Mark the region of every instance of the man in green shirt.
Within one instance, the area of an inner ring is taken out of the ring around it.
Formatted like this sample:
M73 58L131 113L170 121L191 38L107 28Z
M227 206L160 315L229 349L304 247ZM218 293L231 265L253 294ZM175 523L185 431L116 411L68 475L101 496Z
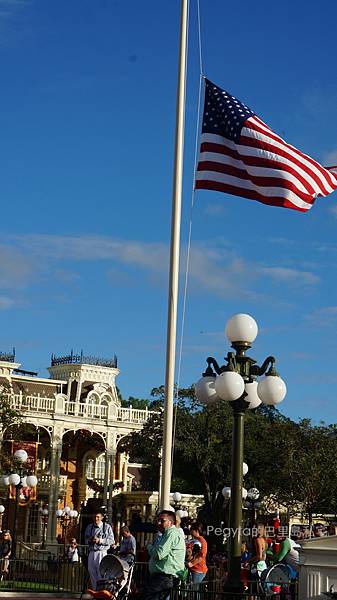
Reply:
M158 521L158 526L159 532L163 534L156 539L155 543L147 548L150 556L149 565L150 576L143 596L144 600L158 600L163 597L163 592L169 592L178 581L184 572L185 564L185 543L178 529L175 524L175 513L172 511L163 511L159 514Z
M282 542L279 551L275 557L278 562L282 561L288 565L292 579L295 579L297 577L299 570L299 550L301 546L289 537L285 537Z

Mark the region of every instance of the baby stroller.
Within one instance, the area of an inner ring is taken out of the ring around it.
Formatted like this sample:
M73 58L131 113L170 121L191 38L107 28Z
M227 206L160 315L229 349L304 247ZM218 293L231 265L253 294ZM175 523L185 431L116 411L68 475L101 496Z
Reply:
M128 600L130 592L133 571L134 565L127 562L112 554L107 554L100 562L99 568L102 579L97 582L97 591L90 590L89 588L83 596L83 600L87 599L108 600Z
M284 599L290 598L290 594L291 574L286 564L279 563L266 569L261 573L259 581L259 586L264 598Z

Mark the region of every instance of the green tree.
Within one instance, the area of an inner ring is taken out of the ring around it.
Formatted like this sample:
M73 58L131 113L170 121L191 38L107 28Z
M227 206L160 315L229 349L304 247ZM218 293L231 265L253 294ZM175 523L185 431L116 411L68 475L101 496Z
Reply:
M5 387L0 395L0 427L2 435L2 441L4 440L4 434L7 439L20 440L22 436L22 428L23 418L20 412L12 408L9 397L9 392ZM0 453L1 470L4 471L16 466L15 460L3 443L2 443Z
M244 460L249 464L249 471L244 482L245 487L258 487L262 497L271 498L277 503L286 505L290 512L297 512L300 506L309 519L317 512L337 513L337 475L335 458L337 449L337 426L314 426L307 420L297 423L284 416L275 408L262 405L258 409L245 412ZM224 520L224 502L221 492L224 485L230 485L231 477L232 411L229 403L219 401L211 406L202 406L196 401L193 386L178 391L175 409L174 456L171 490L188 493L203 494L205 502L202 513L205 520L215 525ZM126 441L127 449L149 465L143 485L151 484L151 489L157 489L159 480L160 454L162 443L162 412L150 419L142 431L131 435ZM164 386L152 389L151 395L154 399L148 407L163 410Z
M3 432L10 429L12 436L16 436L19 430L19 425L23 422L22 415L19 411L12 408L10 401L6 393L0 393L0 427Z
M336 426L329 426L323 425L313 427L309 419L305 419L298 424L297 433L286 447L286 458L287 470L283 472L282 483L278 492L279 500L294 510L300 508L311 526L313 514L336 513L336 496L337 466L336 459L337 449Z

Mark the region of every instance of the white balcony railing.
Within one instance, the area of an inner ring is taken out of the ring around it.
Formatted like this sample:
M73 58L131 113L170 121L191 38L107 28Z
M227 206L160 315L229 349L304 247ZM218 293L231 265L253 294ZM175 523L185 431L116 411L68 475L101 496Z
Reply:
M50 490L51 483L51 479L49 474L41 473L37 472L38 484L38 488L40 492L46 492ZM65 475L60 475L59 478L59 491L60 495L64 495L66 491L67 483L67 476Z
M145 423L148 419L151 414L155 414L155 411L150 411L146 409L120 408L118 408L117 413L117 420L119 421L137 423Z
M114 404L89 404L82 402L76 402L67 400L64 396L60 395L54 398L45 397L38 394L36 396L30 395L25 395L21 393L17 394L6 394L12 408L25 414L35 413L48 415L61 414L68 416L73 416L82 420L114 421L133 424L144 424L155 411L119 407Z
M10 402L11 408L12 408L18 411L29 412L54 413L55 409L55 398L50 398L42 396L39 394L35 396L29 395L25 395L21 393L19 394L6 394L6 395Z

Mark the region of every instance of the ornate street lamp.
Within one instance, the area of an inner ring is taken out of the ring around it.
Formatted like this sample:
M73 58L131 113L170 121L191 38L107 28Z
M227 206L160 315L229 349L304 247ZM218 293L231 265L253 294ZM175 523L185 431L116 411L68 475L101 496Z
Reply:
M237 314L228 321L225 329L225 333L235 351L227 353L226 364L220 367L214 357L208 357L206 361L208 366L203 376L194 387L198 400L207 404L220 400L230 402L233 412L231 483L230 518L230 525L232 533L230 544L228 577L225 589L238 593L242 592L243 587L240 576L242 506L243 451L244 431L244 416L247 409L255 408L262 402L268 405L276 405L283 400L286 394L286 385L275 370L275 358L271 356L267 357L260 367L255 360L245 355L256 338L258 331L257 322L248 314ZM265 374L263 379L258 382L257 378Z
M256 521L256 510L261 506L261 502L259 502L260 493L258 489L256 488L251 488L247 491L246 506L246 507L250 509L251 511L250 521L251 536L252 534L252 530Z
M74 510L67 506L62 509L56 509L56 516L61 526L62 530L62 535L64 546L65 551L67 531L70 526L77 524L78 516L79 516L78 511Z
M39 511L41 516L42 528L42 548L45 549L46 536L48 521L49 515L49 511L48 507L40 507Z
M23 449L19 449L13 454L17 464L16 470L17 471L3 477L3 483L6 485L10 485L15 486L15 498L13 522L12 541L12 547L11 558L16 559L17 531L17 518L20 490L24 487L34 488L37 484L38 481L36 476L32 474L26 469L25 464L27 462L28 456L27 452Z
M181 506L182 494L179 492L174 492L172 495L173 504L174 512L178 513L179 511L177 510L181 508Z
M182 497L182 496L180 492L174 492L172 497L175 504L179 503L181 501Z

